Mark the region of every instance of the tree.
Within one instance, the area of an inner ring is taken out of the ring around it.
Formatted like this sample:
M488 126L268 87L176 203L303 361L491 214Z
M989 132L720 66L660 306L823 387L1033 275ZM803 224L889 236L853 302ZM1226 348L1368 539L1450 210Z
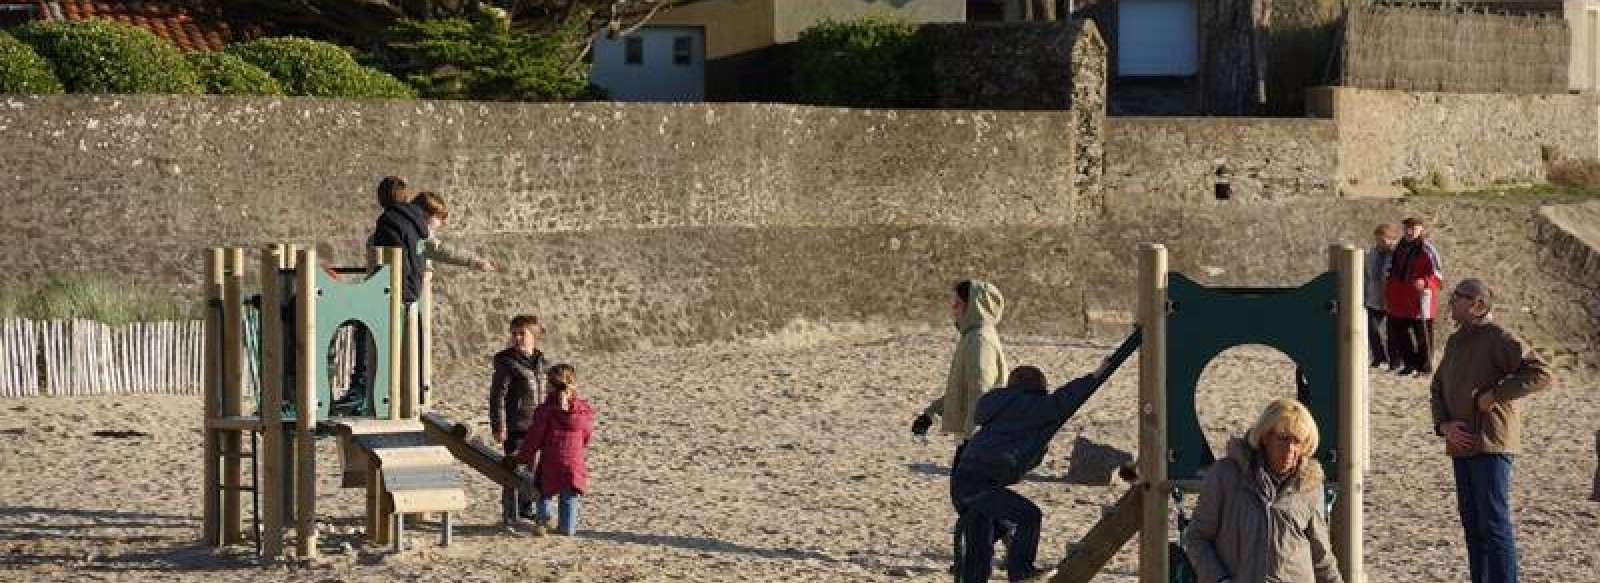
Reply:
M425 20L470 17L486 6L503 9L509 17L512 29L518 32L537 33L553 32L574 21L581 21L583 34L578 42L586 43L593 34L602 30L622 31L640 27L655 15L673 7L705 0L229 0L228 9L237 16L267 20L288 28L287 33L296 33L358 47L376 47L390 41L390 28L402 19Z

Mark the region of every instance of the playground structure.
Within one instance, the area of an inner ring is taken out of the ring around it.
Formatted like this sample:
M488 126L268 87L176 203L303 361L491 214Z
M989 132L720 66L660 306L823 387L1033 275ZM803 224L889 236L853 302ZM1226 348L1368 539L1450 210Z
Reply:
M1281 350L1296 363L1296 396L1311 412L1324 436L1314 458L1335 469L1324 494L1332 503L1332 543L1340 572L1347 583L1365 583L1362 541L1364 477L1367 463L1366 418L1365 324L1361 292L1363 263L1361 249L1343 245L1329 247L1329 270L1297 288L1208 288L1168 269L1166 247L1148 243L1140 248L1138 326L1094 374L1096 391L1137 350L1140 355L1140 442L1138 460L1139 478L1078 543L1077 549L1062 561L1053 583L1084 583L1091 580L1136 532L1141 534L1138 548L1140 583L1179 583L1195 580L1171 531L1185 526L1184 496L1198 494L1204 469L1215 461L1196 414L1195 390L1206 363L1230 347L1258 343Z
M468 442L469 431L436 415L429 415L431 371L429 309L432 294L425 286L416 305L409 308L401 301L403 254L399 248L376 249L375 270L320 268L316 251L276 243L262 253L259 268L260 295L244 296L245 250L214 248L208 254L204 436L203 538L213 547L245 542L241 494L252 493L256 548L263 558L283 557L285 534L292 525L297 557L317 556L316 501L316 440L321 434L339 436L344 488L366 488L366 534L372 542L403 548L405 516L440 513L443 545L451 540L450 513L466 507L457 458L504 487L519 488L523 475L500 465L500 456L490 448ZM336 400L327 350L340 326L355 325L366 338L369 367L361 389ZM259 374L255 414L244 414L243 378ZM243 461L252 461L251 486L244 485Z

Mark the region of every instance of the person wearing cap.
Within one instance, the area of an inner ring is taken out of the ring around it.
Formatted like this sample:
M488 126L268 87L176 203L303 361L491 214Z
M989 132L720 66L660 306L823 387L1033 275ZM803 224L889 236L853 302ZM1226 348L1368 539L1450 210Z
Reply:
M1400 362L1391 362L1390 367L1402 375L1424 376L1432 372L1433 322L1437 308L1437 292L1441 286L1442 270L1437 251L1425 237L1423 220L1411 216L1403 221L1403 236L1392 252L1384 288L1385 305L1389 321L1387 328L1390 351L1400 357Z
M1519 338L1491 319L1493 299L1487 284L1476 278L1460 280L1448 298L1449 314L1458 327L1446 342L1442 360L1430 386L1432 418L1436 434L1443 438L1446 452L1452 459L1459 514L1466 541L1472 583L1513 583L1517 580L1518 562L1510 508L1510 484L1513 457L1520 451L1521 420L1515 401L1549 387L1552 378L1548 365Z

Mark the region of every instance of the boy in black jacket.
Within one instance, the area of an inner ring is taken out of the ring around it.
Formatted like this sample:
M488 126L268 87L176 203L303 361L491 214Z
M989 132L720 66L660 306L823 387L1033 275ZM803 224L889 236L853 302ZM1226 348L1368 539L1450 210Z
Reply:
M539 347L543 330L536 316L524 314L513 318L509 325L510 346L494 355L492 362L493 369L488 401L490 424L494 439L502 444L506 457L516 454L531 423L533 412L542 400L541 383L550 367L550 361ZM532 519L533 510L532 492L503 488L501 501L503 524L514 527L519 517Z

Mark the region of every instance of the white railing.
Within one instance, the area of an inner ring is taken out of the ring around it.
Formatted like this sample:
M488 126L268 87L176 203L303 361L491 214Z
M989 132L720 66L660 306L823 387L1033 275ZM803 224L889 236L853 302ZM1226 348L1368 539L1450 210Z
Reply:
M0 397L59 396L148 393L199 394L202 385L204 323L199 321L143 322L117 326L86 320L54 320L50 321L0 320Z

